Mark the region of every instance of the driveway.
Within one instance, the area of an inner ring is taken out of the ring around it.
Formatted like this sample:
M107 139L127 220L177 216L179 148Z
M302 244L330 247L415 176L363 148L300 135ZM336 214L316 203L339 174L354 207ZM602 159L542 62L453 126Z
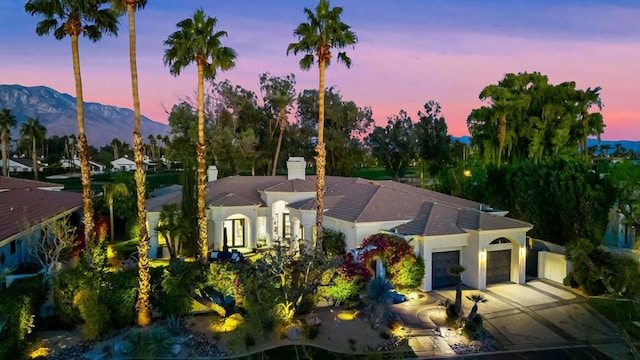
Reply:
M502 345L505 351L519 356L531 350L546 349L563 349L574 348L576 352L597 353L593 348L616 359L631 358L628 349L614 325L587 304L586 298L561 284L549 281L536 279L521 285L510 283L491 285L484 291L463 289L463 302L464 312L468 313L473 305L465 296L480 293L489 301L479 304L478 312L484 317L484 326ZM414 312L417 325L423 319L420 314L433 308L437 302L446 298L455 299L455 289L435 290L428 294L433 301L422 306L408 306L405 310ZM436 357L440 355L451 355L451 351L443 348L442 342L438 341L439 351L433 348L429 357ZM424 327L430 327L429 323L423 323ZM424 338L421 343L427 344Z

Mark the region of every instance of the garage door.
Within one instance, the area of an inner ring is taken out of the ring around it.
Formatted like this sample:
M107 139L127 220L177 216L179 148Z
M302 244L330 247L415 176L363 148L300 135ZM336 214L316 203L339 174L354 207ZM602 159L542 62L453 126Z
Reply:
M450 251L444 252L432 253L432 289L453 286L455 282L449 273L450 266L459 264L460 255L460 251Z
M506 282L510 282L511 264L511 250L503 250L499 251L489 251L487 254L487 261L486 284L492 284Z

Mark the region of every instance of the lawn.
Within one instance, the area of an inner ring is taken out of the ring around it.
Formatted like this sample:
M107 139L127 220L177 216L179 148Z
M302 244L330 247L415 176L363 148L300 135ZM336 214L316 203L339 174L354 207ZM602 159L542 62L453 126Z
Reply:
M635 341L640 340L640 328L631 321L640 321L640 303L629 300L622 300L602 298L591 298L587 300L591 306L625 331Z

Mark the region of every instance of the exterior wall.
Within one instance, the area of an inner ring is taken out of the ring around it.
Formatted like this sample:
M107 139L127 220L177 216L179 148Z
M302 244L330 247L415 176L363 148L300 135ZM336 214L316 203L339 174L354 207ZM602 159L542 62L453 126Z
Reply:
M538 253L538 277L562 283L564 279L569 273L571 270L571 263L566 259L565 255L542 251Z
M467 274L467 276L474 276L474 279L468 279L471 284L477 284L476 288L480 290L486 289L487 251L495 251L511 249L511 272L510 281L519 284L524 284L526 280L526 253L527 239L526 232L530 229L525 228L521 229L496 230L488 231L469 231L477 237L478 241L478 246L479 270L477 274ZM488 245L497 238L505 238L511 241L507 244Z
M111 162L112 167L112 171L116 172L121 171L134 171L135 169L135 162L125 158L121 158Z
M149 259L153 259L157 258L158 246L158 234L156 228L158 225L160 212L147 212L147 224L149 235L149 246L150 244L148 255Z
M224 237L223 232L223 225L225 220L237 218L242 218L246 220L245 225L245 247L250 248L255 247L255 241L263 229L259 229L257 224L259 215L262 212L258 205L254 206L244 206L228 207L210 206L207 210L208 219L213 222L213 238L209 235L209 246L211 250L222 250ZM209 232L212 227L208 227Z

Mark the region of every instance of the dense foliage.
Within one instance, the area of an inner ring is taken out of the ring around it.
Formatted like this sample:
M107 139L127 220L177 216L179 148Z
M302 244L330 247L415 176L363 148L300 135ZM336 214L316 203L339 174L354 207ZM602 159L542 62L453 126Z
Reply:
M497 84L487 86L481 92L478 98L489 102L489 106L483 106L472 111L467 120L467 124L472 137L472 145L486 162L498 163L529 159L537 163L556 155L576 155L580 147L582 155L587 153L586 142L587 136L600 136L605 129L601 113L588 111L594 106L601 108L599 93L600 88L582 90L576 88L576 82L566 82L556 85L548 83L548 77L537 72L525 73L507 74Z
M0 358L4 359L17 358L22 352L27 344L27 337L31 332L34 325L34 319L40 312L40 308L44 302L45 297L45 290L42 284L42 276L34 276L36 277L24 278L15 280L8 288L0 292Z

